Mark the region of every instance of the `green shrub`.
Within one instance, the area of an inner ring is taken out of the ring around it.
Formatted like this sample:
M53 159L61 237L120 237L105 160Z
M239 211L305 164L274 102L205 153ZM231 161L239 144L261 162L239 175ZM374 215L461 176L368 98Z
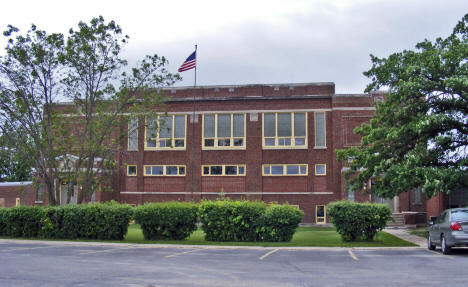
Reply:
M256 241L257 237L256 230L256 225L259 217L263 214L266 207L265 203L261 202L239 201L233 201L229 199L222 199L224 200L209 201L205 200L200 203L199 211L200 219L202 223L202 228L205 233L205 239L209 241Z
M135 209L134 216L136 223L140 224L144 236L146 240L164 240L168 239L177 240L185 240L196 230L197 216L198 208L196 204L183 202L164 202L160 203L149 203L139 206Z
M273 204L268 207L263 215L259 219L257 226L258 239L261 241L277 242L281 241L286 242L291 240L296 230L304 215L303 211L296 207L286 204L278 205L280 204Z
M202 224L202 228L205 233L205 239L209 241L290 241L303 216L303 212L297 208L289 205L281 205L275 204L268 207L263 202L237 201L227 200L208 201L204 201L200 204L199 213Z
M16 207L8 208L4 215L5 223L5 235L15 237L37 237L40 231L41 227L41 220L43 216L44 212L43 208L39 206L22 206Z
M339 201L328 204L327 208L327 212L331 222L334 224L337 231L341 236L344 241L354 241L358 239L372 240L378 232L384 228L391 216L391 210L386 204L366 203L361 203L345 201Z
M5 208L1 208L0 206L0 236L5 235L6 235L6 214L8 210Z

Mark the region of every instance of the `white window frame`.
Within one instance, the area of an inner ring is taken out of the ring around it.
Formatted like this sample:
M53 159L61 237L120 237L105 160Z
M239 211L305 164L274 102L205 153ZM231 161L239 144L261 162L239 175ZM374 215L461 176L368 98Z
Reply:
M127 149L129 151L138 151L138 135L139 123L139 119L137 118L129 118L128 125L128 131L127 136L128 134ZM134 148L130 148L130 136L132 132L136 133L135 134L136 138L136 147ZM136 126L134 130L132 131L131 128L131 122L132 120L136 120Z
M282 111L277 112L271 111L273 112L266 112L262 113L262 148L265 149L308 149L308 112L280 112ZM278 114L291 114L291 137L278 137ZM294 120L294 114L305 114L305 136L294 136L294 129L295 125ZM275 124L276 128L274 137L265 137L265 114L275 114ZM291 141L291 145L279 145L279 139L288 139ZM265 145L266 139L274 139L275 143L274 145ZM299 139L304 138L304 145L296 145L296 138Z
M137 171L137 165L127 165L127 176L132 177L136 177L138 172ZM130 174L129 171L130 167L135 167L135 174Z
M169 165L144 165L143 168L143 175L146 177L159 177L163 176L172 177L182 177L186 176L187 170L185 165L173 165L167 164ZM147 167L151 168L152 171L152 167L162 167L163 173L164 174L149 174L145 171ZM177 167L177 174L167 174L167 167ZM184 174L181 174L180 171L182 167L184 170Z
M246 118L247 118L245 113L233 113L227 112L225 113L208 113L202 114L202 149L205 150L246 150ZM218 137L218 115L230 115L231 123L230 127L231 127L230 137ZM243 127L244 133L243 137L233 137L234 127L234 115L242 115L244 119L243 121L244 125ZM212 115L215 117L214 132L214 137L205 137L205 115ZM230 146L218 146L218 140L222 140L225 139L230 139ZM243 139L243 146L234 146L234 139ZM205 146L205 140L214 140L214 146Z
M156 116L156 136L149 139L155 141L155 147L148 147L147 129L148 127L148 118L145 118L144 146L144 150L186 150L187 142L187 114L168 114L167 117L172 117L171 138L160 138L160 127L161 129L160 121L160 117L164 117L167 115L160 115ZM174 138L175 126L175 116L184 116L184 138ZM170 146L160 146L160 140L170 140L171 144ZM184 142L183 147L175 147L175 140L183 140Z
M315 164L314 169L315 176L326 176L327 174L327 168L326 164ZM318 173L317 171L317 167L320 167L318 166L323 166L324 168L324 173Z
M326 127L326 112L314 112L314 149L326 149L327 147L326 134L327 136ZM324 145L317 145L317 131L316 127L317 125L316 121L317 119L316 115L319 114L323 114L324 116L323 126L324 136Z
M202 165L201 168L201 175L204 176L235 176L233 177L242 176L246 176L246 165L244 164L232 164L218 165L214 164L212 165ZM212 166L221 166L222 168L222 174L210 174L205 174L204 172L204 168L207 167L211 169ZM236 166L237 168L237 174L226 174L226 166ZM244 173L243 174L239 174L239 167L243 167L244 171Z
M262 176L307 176L308 174L308 164L263 164L262 167ZM287 174L287 167L289 166L298 166L299 172L298 174ZM278 166L282 167L283 171L283 173L281 174L273 174L271 173L271 169L273 166L278 167ZM305 173L301 173L301 166L305 166L306 170ZM270 169L270 173L265 173L265 167L269 167Z

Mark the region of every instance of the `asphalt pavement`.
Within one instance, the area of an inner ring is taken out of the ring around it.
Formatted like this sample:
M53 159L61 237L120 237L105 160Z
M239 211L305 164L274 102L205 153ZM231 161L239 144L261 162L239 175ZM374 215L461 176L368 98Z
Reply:
M111 244L68 242L43 242L19 240L0 240L0 286L143 286L147 287L178 286L246 286L252 287L273 286L468 286L468 249L457 250L451 255L442 255L439 250L434 252L419 247L407 248L310 248L210 247L159 245Z

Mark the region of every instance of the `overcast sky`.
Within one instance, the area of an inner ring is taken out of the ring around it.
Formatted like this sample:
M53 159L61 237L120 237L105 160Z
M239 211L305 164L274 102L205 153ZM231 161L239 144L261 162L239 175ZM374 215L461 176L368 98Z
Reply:
M130 37L130 42L125 48L124 55L131 64L149 54L164 55L170 62L168 69L174 73L198 43L197 76L197 85L263 84L276 83L335 82L337 93L361 93L369 81L361 73L370 68L369 54L384 56L403 49L412 49L416 43L426 38L433 41L437 36L447 37L457 23L468 10L468 0L391 0L377 1L365 0L347 1L343 0L275 1L238 0L234 1L136 1L101 1L97 0L63 1L24 1L16 0L2 2L0 14L0 27L3 32L9 23L25 31L33 23L50 33L55 32L66 33L70 27L75 27L80 20L88 21L95 16L102 15L107 20L115 20ZM193 86L194 74L191 70L181 74L183 79L177 86ZM3 38L0 42L2 48L6 45Z

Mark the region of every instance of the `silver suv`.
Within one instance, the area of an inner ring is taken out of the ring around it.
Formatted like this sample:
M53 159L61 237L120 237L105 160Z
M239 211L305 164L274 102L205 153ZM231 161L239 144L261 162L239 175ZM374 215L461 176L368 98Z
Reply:
M463 246L468 246L468 208L456 208L454 209L448 209L441 213L441 215L431 220L428 235L427 245L429 250L433 250L437 247L435 246L440 244L443 254L449 254L452 247Z

